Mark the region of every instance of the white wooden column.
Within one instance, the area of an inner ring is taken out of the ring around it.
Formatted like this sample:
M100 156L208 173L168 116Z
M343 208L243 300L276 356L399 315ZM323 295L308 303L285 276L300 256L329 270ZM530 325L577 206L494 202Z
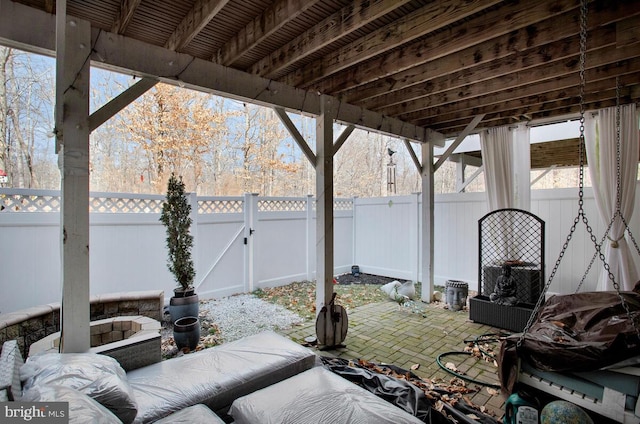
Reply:
M246 291L251 292L255 289L255 278L256 274L255 269L255 251L256 253L254 235L255 234L258 221L258 204L257 199L258 193L244 193L244 220L245 226L244 231L245 249L244 264L245 268L244 277L245 277L244 286Z
M322 307L330 302L333 294L334 244L334 221L333 204L334 200L333 189L333 115L331 99L325 96L321 96L321 113L316 119L316 197L317 201L316 210L316 226L317 230L316 247L316 315Z
M421 214L422 228L422 244L421 249L422 261L422 289L421 300L428 303L432 301L434 286L434 222L433 218L434 214L434 164L433 143L429 142L421 145L422 167L421 166L422 188L422 210Z
M196 192L187 193L187 202L191 207L190 216L192 223L190 229L190 233L193 238L192 255L192 259L194 264L194 268L197 278L200 261L199 258L199 253L200 249L198 247L199 242L198 231L199 224L198 221L198 197ZM194 278L194 285L197 280L198 279Z
M418 193L412 193L411 199L412 215L413 213L411 228L412 234L415 234L415 239L412 239L409 250L409 255L411 262L412 280L416 282L420 280L420 261L421 241L420 232L422 220L421 206L420 205L421 193L417 192Z
M312 255L314 254L315 244L315 237L313 237L314 231L316 231L314 204L314 199L313 195L307 195L306 204L306 269L305 267L307 281L313 281L314 262L312 260Z
M91 54L91 30L88 22L66 17L66 2L59 0L57 5L56 56L56 132L58 148L58 157L61 176L61 265L62 297L61 320L62 335L60 351L64 353L89 351L90 345L89 216L89 104L90 73L89 58Z

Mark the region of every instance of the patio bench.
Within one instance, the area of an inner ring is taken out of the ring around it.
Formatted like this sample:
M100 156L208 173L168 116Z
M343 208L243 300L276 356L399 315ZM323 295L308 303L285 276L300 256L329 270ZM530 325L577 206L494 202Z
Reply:
M17 379L16 372L20 371L21 377L38 371L37 363L50 355L61 364L42 369L42 374L46 374L53 368L69 374L68 382L73 383L84 370L70 372L64 361L78 355L86 356L80 367L91 368L92 361L113 361L117 369L108 377L110 381L117 380L120 394L136 408L118 416L121 422L145 423L154 422L177 412L186 410L198 404L204 405L217 414L224 416L235 399L283 380L320 364L317 356L310 350L269 330L259 334L180 357L156 363L125 373L113 358L95 354L48 354L31 357L20 367L22 359L15 341L5 342L0 358L7 361L0 364L0 370L6 370L6 375L0 377L0 391L8 393L18 401L22 395L27 395L30 390L46 386L46 381ZM109 399L122 414L125 402L120 399L116 401L112 398L114 390L107 390ZM180 414L187 416L202 414L201 406ZM104 384L98 384L92 380L87 385L98 388L104 396L105 391ZM57 384L64 384L64 374L53 377ZM87 375L93 380L96 370L90 370Z

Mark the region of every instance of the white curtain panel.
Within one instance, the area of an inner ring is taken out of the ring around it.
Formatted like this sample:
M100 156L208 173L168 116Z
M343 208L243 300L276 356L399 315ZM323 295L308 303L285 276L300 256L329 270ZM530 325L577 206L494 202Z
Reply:
M481 152L483 160L486 190L489 207L489 211L505 208L509 208L514 207L513 198L513 170L512 151L513 147L512 136L508 126L487 129L489 130L480 132Z
M530 143L530 129L526 123L520 123L515 131L513 155L512 159L514 178L513 182L514 194L514 206L519 209L529 211L531 206L531 192Z
M617 140L616 107L600 109L595 117L591 114L585 115L585 141L588 165L598 212L606 228L616 214L618 174L617 169ZM635 104L620 107L620 211L626 222L630 223L633 212L637 174L638 170L639 144L638 119ZM604 247L605 257L612 273L621 290L630 291L638 280L638 272L632 253L625 237L626 229L622 219L618 216L613 223ZM607 273L603 270L597 285L598 290L614 290L614 286Z

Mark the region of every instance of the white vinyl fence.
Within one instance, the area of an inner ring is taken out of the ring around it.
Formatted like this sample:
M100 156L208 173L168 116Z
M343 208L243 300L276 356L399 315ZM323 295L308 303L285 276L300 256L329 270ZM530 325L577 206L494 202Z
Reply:
M315 278L315 245L316 231L314 199L310 197L296 198L272 198L248 194L240 197L197 197L191 194L197 293L203 298L220 297ZM164 196L111 193L91 193L90 261L91 295L115 292L163 289L168 300L175 285L166 265L165 231L159 219ZM0 189L0 274L0 314L58 301L61 293L59 191ZM402 279L422 280L420 265L420 194L370 199L337 199L334 204L335 275L350 272L352 265L357 264L362 272ZM478 221L488 210L483 192L435 196L435 284L444 285L447 280L467 281L471 289L477 289L478 269ZM531 211L546 221L546 276L550 274L577 211L577 189L533 191ZM593 244L580 223L550 289L554 292L569 293L575 290L594 252ZM599 222L591 190L585 189L585 210L596 235L600 240L605 227ZM640 195L636 195L636 212L629 222L634 235L640 238ZM582 290L594 289L601 266L597 260Z

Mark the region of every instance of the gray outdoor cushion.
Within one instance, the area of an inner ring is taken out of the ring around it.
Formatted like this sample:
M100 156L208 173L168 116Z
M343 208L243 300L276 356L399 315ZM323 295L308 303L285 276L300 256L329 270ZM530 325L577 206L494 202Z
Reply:
M29 402L68 402L69 406L69 415L68 420L69 424L120 424L122 423L112 412L90 397L85 394L71 388L62 386L50 386L45 385L38 387L33 387L25 391L22 401Z
M364 424L420 424L421 420L379 397L322 367L317 367L266 388L235 400L229 412L236 424Z
M25 391L33 387L40 387L44 385L57 386L62 386L74 389L87 395L111 411L125 424L131 423L136 416L137 408L133 392L127 381L127 377L123 369L115 359L104 355L89 353L47 353L29 357L20 370L20 375Z
M19 400L22 394L22 390L19 371L24 362L16 340L12 340L4 342L0 356L0 402L11 400Z
M316 355L310 350L269 330L239 340L130 371L127 376L138 405L138 414L134 422L139 423L153 422L170 414L196 404L203 404L223 416L233 401L237 398L280 381L313 367L318 364Z
M198 404L174 413L166 417L155 422L155 424L225 424L225 422L207 407L201 404Z

